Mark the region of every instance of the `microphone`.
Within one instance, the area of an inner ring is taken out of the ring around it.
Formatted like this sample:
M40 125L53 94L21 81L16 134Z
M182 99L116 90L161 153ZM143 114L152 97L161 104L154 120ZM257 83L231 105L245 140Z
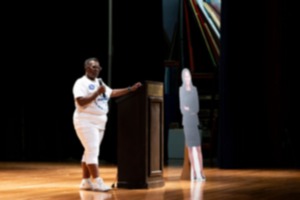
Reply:
M102 86L103 86L103 83L101 78L99 78L99 85ZM101 94L104 96L102 97L106 98L106 96L105 92Z

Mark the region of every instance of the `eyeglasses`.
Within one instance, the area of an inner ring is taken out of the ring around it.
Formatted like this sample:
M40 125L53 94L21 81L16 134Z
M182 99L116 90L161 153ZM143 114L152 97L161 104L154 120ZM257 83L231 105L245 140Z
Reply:
M90 67L94 69L97 68L99 68L97 69L102 70L102 67L98 65L94 65Z

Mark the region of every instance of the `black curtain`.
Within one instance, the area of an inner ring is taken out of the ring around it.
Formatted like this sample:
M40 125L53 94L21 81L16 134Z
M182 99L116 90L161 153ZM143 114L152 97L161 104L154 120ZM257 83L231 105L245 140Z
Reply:
M294 57L293 43L299 40L296 35L292 34L295 13L288 9L290 5L284 2L264 1L257 4L250 3L238 9L230 1L222 0L221 43L220 94L221 101L218 163L221 168L258 167L295 167L299 165L298 135L293 128L293 123L291 119L291 84L293 68L297 63Z

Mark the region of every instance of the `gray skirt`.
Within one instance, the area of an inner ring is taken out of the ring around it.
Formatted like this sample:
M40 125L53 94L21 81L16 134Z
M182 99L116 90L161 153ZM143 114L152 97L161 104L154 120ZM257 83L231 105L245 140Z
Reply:
M188 147L199 146L201 145L201 141L200 132L198 126L194 126L196 125L192 126L185 126L183 127L184 129L185 142Z

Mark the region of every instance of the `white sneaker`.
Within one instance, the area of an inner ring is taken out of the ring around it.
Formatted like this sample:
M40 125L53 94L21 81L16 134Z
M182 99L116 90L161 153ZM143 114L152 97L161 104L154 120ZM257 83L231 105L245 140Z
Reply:
M79 189L86 190L93 190L93 184L91 180L89 179L83 179L81 182L79 187L81 188Z
M95 181L93 190L96 191L100 191L105 192L111 190L112 188L104 183L102 178L100 178Z
M205 182L206 181L206 177L204 176L200 176L202 177L197 177L199 178L195 177L194 180L200 182Z

